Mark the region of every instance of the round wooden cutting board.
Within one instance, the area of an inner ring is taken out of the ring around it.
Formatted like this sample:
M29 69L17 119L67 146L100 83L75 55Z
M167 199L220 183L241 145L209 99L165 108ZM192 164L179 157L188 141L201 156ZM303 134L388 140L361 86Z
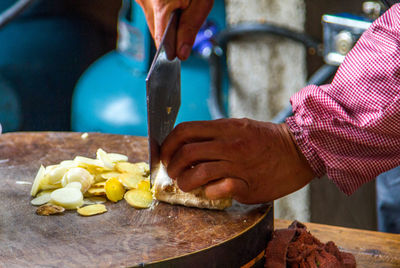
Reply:
M138 210L131 207L123 200L117 203L106 202L108 212L91 217L81 217L73 210L57 216L39 216L35 214L36 208L30 204L30 185L20 182L32 182L40 165L46 166L70 159L78 155L94 158L98 148L102 148L106 151L127 154L130 162L148 161L147 139L142 137L90 133L86 139L80 138L82 133L40 132L38 133L11 133L0 135L0 267L130 267L134 266L167 267L239 267L246 264L257 256L261 256L273 229L273 214L270 204L246 206L236 203L230 208L224 211L213 211L159 203L154 209Z

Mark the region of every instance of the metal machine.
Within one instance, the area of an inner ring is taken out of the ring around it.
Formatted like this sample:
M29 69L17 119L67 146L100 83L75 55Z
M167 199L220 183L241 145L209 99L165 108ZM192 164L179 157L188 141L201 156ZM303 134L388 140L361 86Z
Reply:
M343 61L346 55L351 49L355 43L366 29L371 25L372 19L345 13L331 15L327 14L322 17L324 41L324 59L327 64L339 66Z

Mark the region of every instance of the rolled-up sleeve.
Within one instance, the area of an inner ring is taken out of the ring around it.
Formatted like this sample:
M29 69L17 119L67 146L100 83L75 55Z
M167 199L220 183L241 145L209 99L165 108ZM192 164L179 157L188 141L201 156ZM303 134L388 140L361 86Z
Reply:
M400 165L400 4L397 4L378 18L362 36L342 63L330 85L321 86L309 85L291 97L294 116L288 118L286 122L294 136L299 147L318 177L327 174L345 194L351 194L364 183L374 179L377 175L394 167Z

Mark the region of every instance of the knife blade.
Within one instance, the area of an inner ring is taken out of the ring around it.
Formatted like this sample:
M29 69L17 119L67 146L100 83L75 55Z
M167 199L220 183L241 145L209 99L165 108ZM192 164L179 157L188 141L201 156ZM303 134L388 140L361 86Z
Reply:
M180 73L181 69L180 61L176 56L176 40L178 23L179 23L180 10L176 10L172 14L168 23L161 42L154 58L148 74L146 80L147 108L148 125L149 147L150 181L151 187L154 183L154 180L160 166L160 147L162 143L167 136L173 129L180 106L181 100L181 94Z

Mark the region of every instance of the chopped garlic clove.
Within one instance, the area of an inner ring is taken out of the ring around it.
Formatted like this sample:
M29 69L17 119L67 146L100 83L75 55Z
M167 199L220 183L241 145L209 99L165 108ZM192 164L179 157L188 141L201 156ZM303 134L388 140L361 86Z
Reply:
M76 209L81 206L83 205L83 197L82 192L78 189L70 187L68 188L61 188L56 190L51 193L51 202L55 204L63 207L66 209Z

